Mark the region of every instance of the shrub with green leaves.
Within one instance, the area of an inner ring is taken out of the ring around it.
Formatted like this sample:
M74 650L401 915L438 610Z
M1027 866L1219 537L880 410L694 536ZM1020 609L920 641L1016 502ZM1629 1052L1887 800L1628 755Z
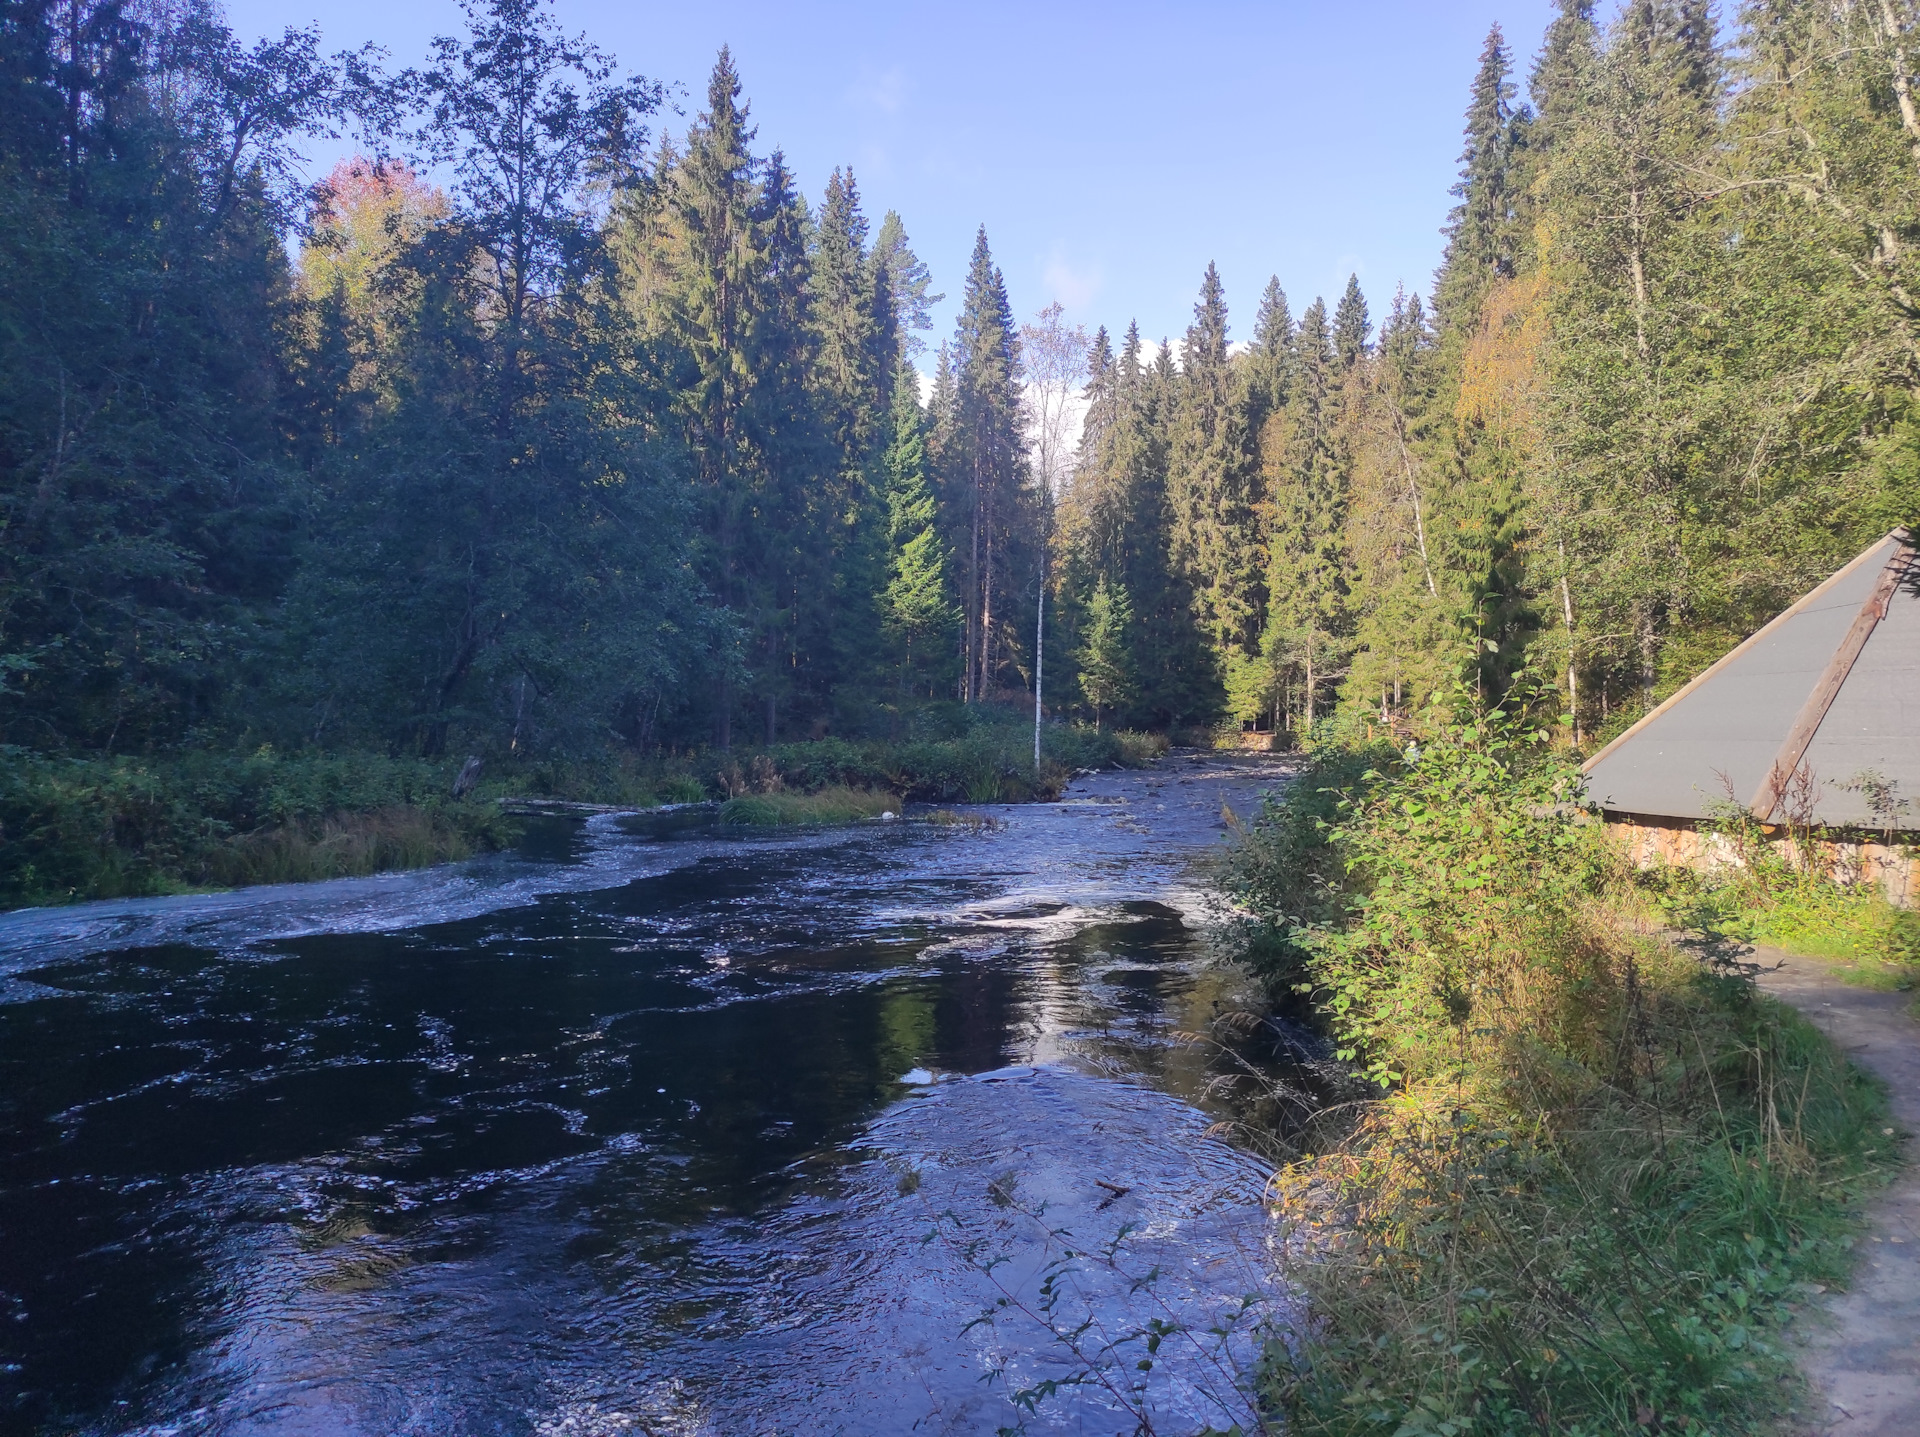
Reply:
M1642 890L1580 807L1575 769L1527 719L1461 709L1434 713L1418 749L1399 756L1321 748L1306 776L1252 827L1228 881L1253 918L1250 957L1316 1017L1385 1096L1320 1118L1305 1140L1317 1153L1282 1170L1272 1191L1288 1232L1286 1274L1308 1303L1308 1321L1270 1345L1263 1380L1269 1403L1295 1434L1751 1432L1792 1398L1794 1371L1782 1334L1807 1283L1843 1280L1856 1202L1892 1161L1884 1098L1818 1032L1755 990L1749 978L1661 939Z

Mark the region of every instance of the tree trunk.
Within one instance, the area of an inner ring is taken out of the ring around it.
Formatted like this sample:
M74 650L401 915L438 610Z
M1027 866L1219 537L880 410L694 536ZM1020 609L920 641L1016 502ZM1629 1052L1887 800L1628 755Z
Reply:
M1569 713L1571 717L1574 743L1577 748L1582 741L1579 711L1579 696L1577 678L1577 656L1574 617L1571 601L1564 541L1558 543L1561 565L1560 584L1563 606L1563 614L1569 649L1567 663L1567 678L1569 693Z
M993 668L993 613L994 529L990 510L984 526L984 561L982 571L981 670L977 694L984 699L989 695Z
M980 625L981 498L976 458L971 541L971 558L967 599L965 650L965 675L963 679L963 700L970 704L977 699L976 674L980 659L979 629Z
M1644 709L1650 711L1654 706L1653 696L1656 684L1656 648L1653 615L1650 609L1642 610L1638 623L1641 666L1641 681Z
M1041 749L1043 702L1044 622L1044 608L1046 581L1045 554L1043 547L1041 580L1039 587L1037 608L1034 683L1034 767L1037 776L1041 767Z

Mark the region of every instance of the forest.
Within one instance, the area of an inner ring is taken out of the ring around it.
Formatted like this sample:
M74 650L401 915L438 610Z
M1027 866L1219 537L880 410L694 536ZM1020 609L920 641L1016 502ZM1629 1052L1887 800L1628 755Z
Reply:
M1525 72L1496 26L1471 79L1456 199L1431 293L1293 301L1269 280L1242 341L1211 266L1182 336L1077 327L1053 304L1023 319L979 230L953 335L931 334L934 282L896 212L872 219L849 168L807 198L723 50L684 130L670 127L665 88L562 29L540 0L466 0L466 30L402 70L370 50L328 55L312 29L243 45L206 0L11 0L0 13L0 526L0 867L16 900L173 882L144 855L367 810L432 807L471 757L495 783L580 797L667 772L698 793L728 754L809 745L952 743L1032 718L1039 675L1050 743L1130 728L1195 742L1309 744L1319 723L1397 723L1458 681L1497 704L1522 674L1575 750L1611 735L1917 506L1920 138L1907 3L1756 0L1721 18L1705 0L1563 1ZM312 136L351 136L362 154L312 184L299 159Z

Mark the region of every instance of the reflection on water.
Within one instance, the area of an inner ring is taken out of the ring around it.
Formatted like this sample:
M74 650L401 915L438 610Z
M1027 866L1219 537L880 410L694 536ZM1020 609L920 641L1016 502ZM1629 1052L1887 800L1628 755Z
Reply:
M1078 783L1065 804L1003 809L993 831L877 823L811 835L737 838L701 826L630 834L607 822L541 829L520 854L422 874L1 917L0 1430L124 1433L976 1433L1019 1422L1018 1395L1050 1380L1069 1384L1025 1418L1031 1431L1189 1430L1236 1412L1234 1369L1266 1293L1259 1165L1212 1136L1214 1060L1171 1039L1243 1001L1234 977L1199 960L1191 859L1218 840L1223 802L1246 813L1279 771L1261 760L1205 758ZM1150 1321L1178 1330L1139 1369Z

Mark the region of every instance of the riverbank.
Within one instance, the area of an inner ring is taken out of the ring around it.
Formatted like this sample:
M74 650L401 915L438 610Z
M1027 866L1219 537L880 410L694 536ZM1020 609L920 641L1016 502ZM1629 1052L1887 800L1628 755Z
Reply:
M1864 1202L1897 1168L1884 1094L1806 1020L1760 991L1719 945L1683 949L1661 939L1656 896L1565 803L1577 775L1525 724L1496 716L1432 725L1415 762L1386 748L1324 750L1285 802L1254 825L1232 881L1254 918L1246 951L1280 1001L1324 1027L1380 1096L1323 1118L1275 1182L1276 1207L1288 1225L1287 1269L1311 1316L1268 1349L1262 1389L1292 1433L1763 1432L1791 1417L1799 1387L1789 1336L1810 1293L1847 1282Z
M944 731L902 741L826 739L717 753L602 755L568 760L483 756L476 781L460 784L468 758L395 758L387 755L184 752L149 756L55 757L12 748L0 754L0 908L351 877L453 861L506 846L518 829L502 800L554 799L643 809L678 802L732 802L739 822L823 822L875 813L904 801L993 803L1052 798L1076 770L1140 765L1166 750L1158 736L1097 731L1088 726L1050 725L1043 731L1043 763L1034 771L1031 727L997 711L944 716Z

